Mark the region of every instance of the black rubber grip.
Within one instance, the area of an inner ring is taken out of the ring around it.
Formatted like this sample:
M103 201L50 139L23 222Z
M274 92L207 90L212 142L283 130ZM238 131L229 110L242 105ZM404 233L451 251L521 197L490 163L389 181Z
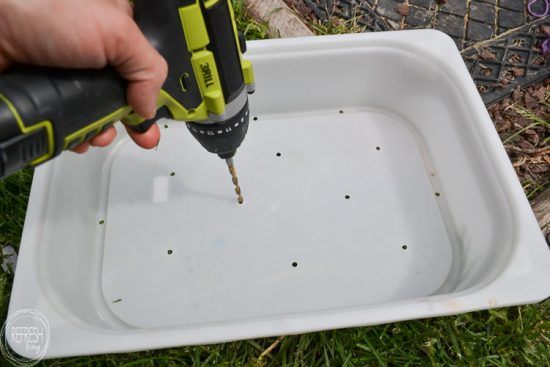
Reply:
M15 110L21 123L26 127L31 127L44 121L50 121L53 129L53 156L58 155L64 149L64 138L126 106L125 92L126 84L112 69L93 70L72 70L26 66L18 65L0 74L0 94L4 97L0 102L0 143L4 143L22 133L13 110ZM22 162L20 168L31 162ZM11 159L4 157L4 162ZM85 138L90 139L92 134ZM4 172L3 176L10 173Z
M0 178L4 177L14 172L27 164L47 153L48 144L46 132L42 130L37 130L27 134L19 134L7 140L0 141Z

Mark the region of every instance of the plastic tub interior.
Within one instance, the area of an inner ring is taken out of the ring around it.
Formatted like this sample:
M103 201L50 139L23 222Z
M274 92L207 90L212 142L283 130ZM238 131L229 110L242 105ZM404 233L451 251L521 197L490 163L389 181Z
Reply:
M9 312L36 308L48 318L52 334L47 357L127 351L216 342L374 324L541 301L550 295L550 254L519 183L484 106L452 40L436 30L398 32L250 42L248 57L255 67L257 92L250 97L251 115L249 133L235 159L245 201L239 206L224 162L206 151L192 138L183 122L161 121L162 136L158 149L147 151L137 148L120 128L116 144L81 155L68 153L36 170ZM16 352L26 355L21 345L12 345Z

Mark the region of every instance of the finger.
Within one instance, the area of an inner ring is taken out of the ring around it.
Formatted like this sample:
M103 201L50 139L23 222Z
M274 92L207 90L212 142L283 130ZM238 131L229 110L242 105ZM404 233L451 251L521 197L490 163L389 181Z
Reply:
M120 25L111 29L113 33L109 35L106 52L108 60L129 83L127 89L127 100L137 114L144 118L149 119L155 116L157 99L160 89L166 78L168 68L166 62L144 36L135 23L128 15L124 14Z
M132 3L131 3L127 0L114 0L117 6L131 17L133 16L133 8Z
M86 142L79 145L72 149L73 152L80 154L84 153L88 151L89 147L90 146L88 142Z
M137 145L143 148L147 149L151 149L157 146L159 142L160 138L160 131L157 125L153 124L145 133L139 133L130 128L131 127L126 126L126 129L129 135Z
M90 140L89 142L91 146L102 147L104 147L108 145L113 141L117 134L115 128L111 126L107 129L101 133Z

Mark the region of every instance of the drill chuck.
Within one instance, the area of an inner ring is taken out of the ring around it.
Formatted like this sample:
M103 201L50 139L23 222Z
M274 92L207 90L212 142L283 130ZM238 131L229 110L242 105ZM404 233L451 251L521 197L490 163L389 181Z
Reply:
M241 144L245 137L248 129L249 119L248 101L244 105L238 112L238 113L222 122L208 123L187 122L188 129L198 142L209 152L216 154L223 159L227 159L232 158L235 154L237 149Z

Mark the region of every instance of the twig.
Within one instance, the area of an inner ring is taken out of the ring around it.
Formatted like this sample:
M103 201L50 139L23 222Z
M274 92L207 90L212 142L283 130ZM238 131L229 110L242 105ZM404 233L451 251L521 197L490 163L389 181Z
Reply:
M521 158L512 163L512 166L515 168L517 168L521 166L526 163L527 160L525 156L522 156Z
M540 122L534 122L523 128L512 135L503 141L503 144L505 144L509 142L516 137L527 130L528 130L534 127L544 124L544 121Z
M550 145L544 146L540 148L532 148L526 149L511 145L505 145L505 150L510 150L516 152L532 155L536 154L540 154L544 155L548 153L550 153Z
M468 52L472 49L476 49L476 51L478 51L483 47L488 44L494 41L500 40L507 39L509 35L517 31L523 27L525 25L522 25L515 28L511 28L500 34L496 37L481 41L461 50L459 53L464 54Z
M286 336L279 336L269 347L262 352L258 358L258 361L260 361L272 351L285 337Z

